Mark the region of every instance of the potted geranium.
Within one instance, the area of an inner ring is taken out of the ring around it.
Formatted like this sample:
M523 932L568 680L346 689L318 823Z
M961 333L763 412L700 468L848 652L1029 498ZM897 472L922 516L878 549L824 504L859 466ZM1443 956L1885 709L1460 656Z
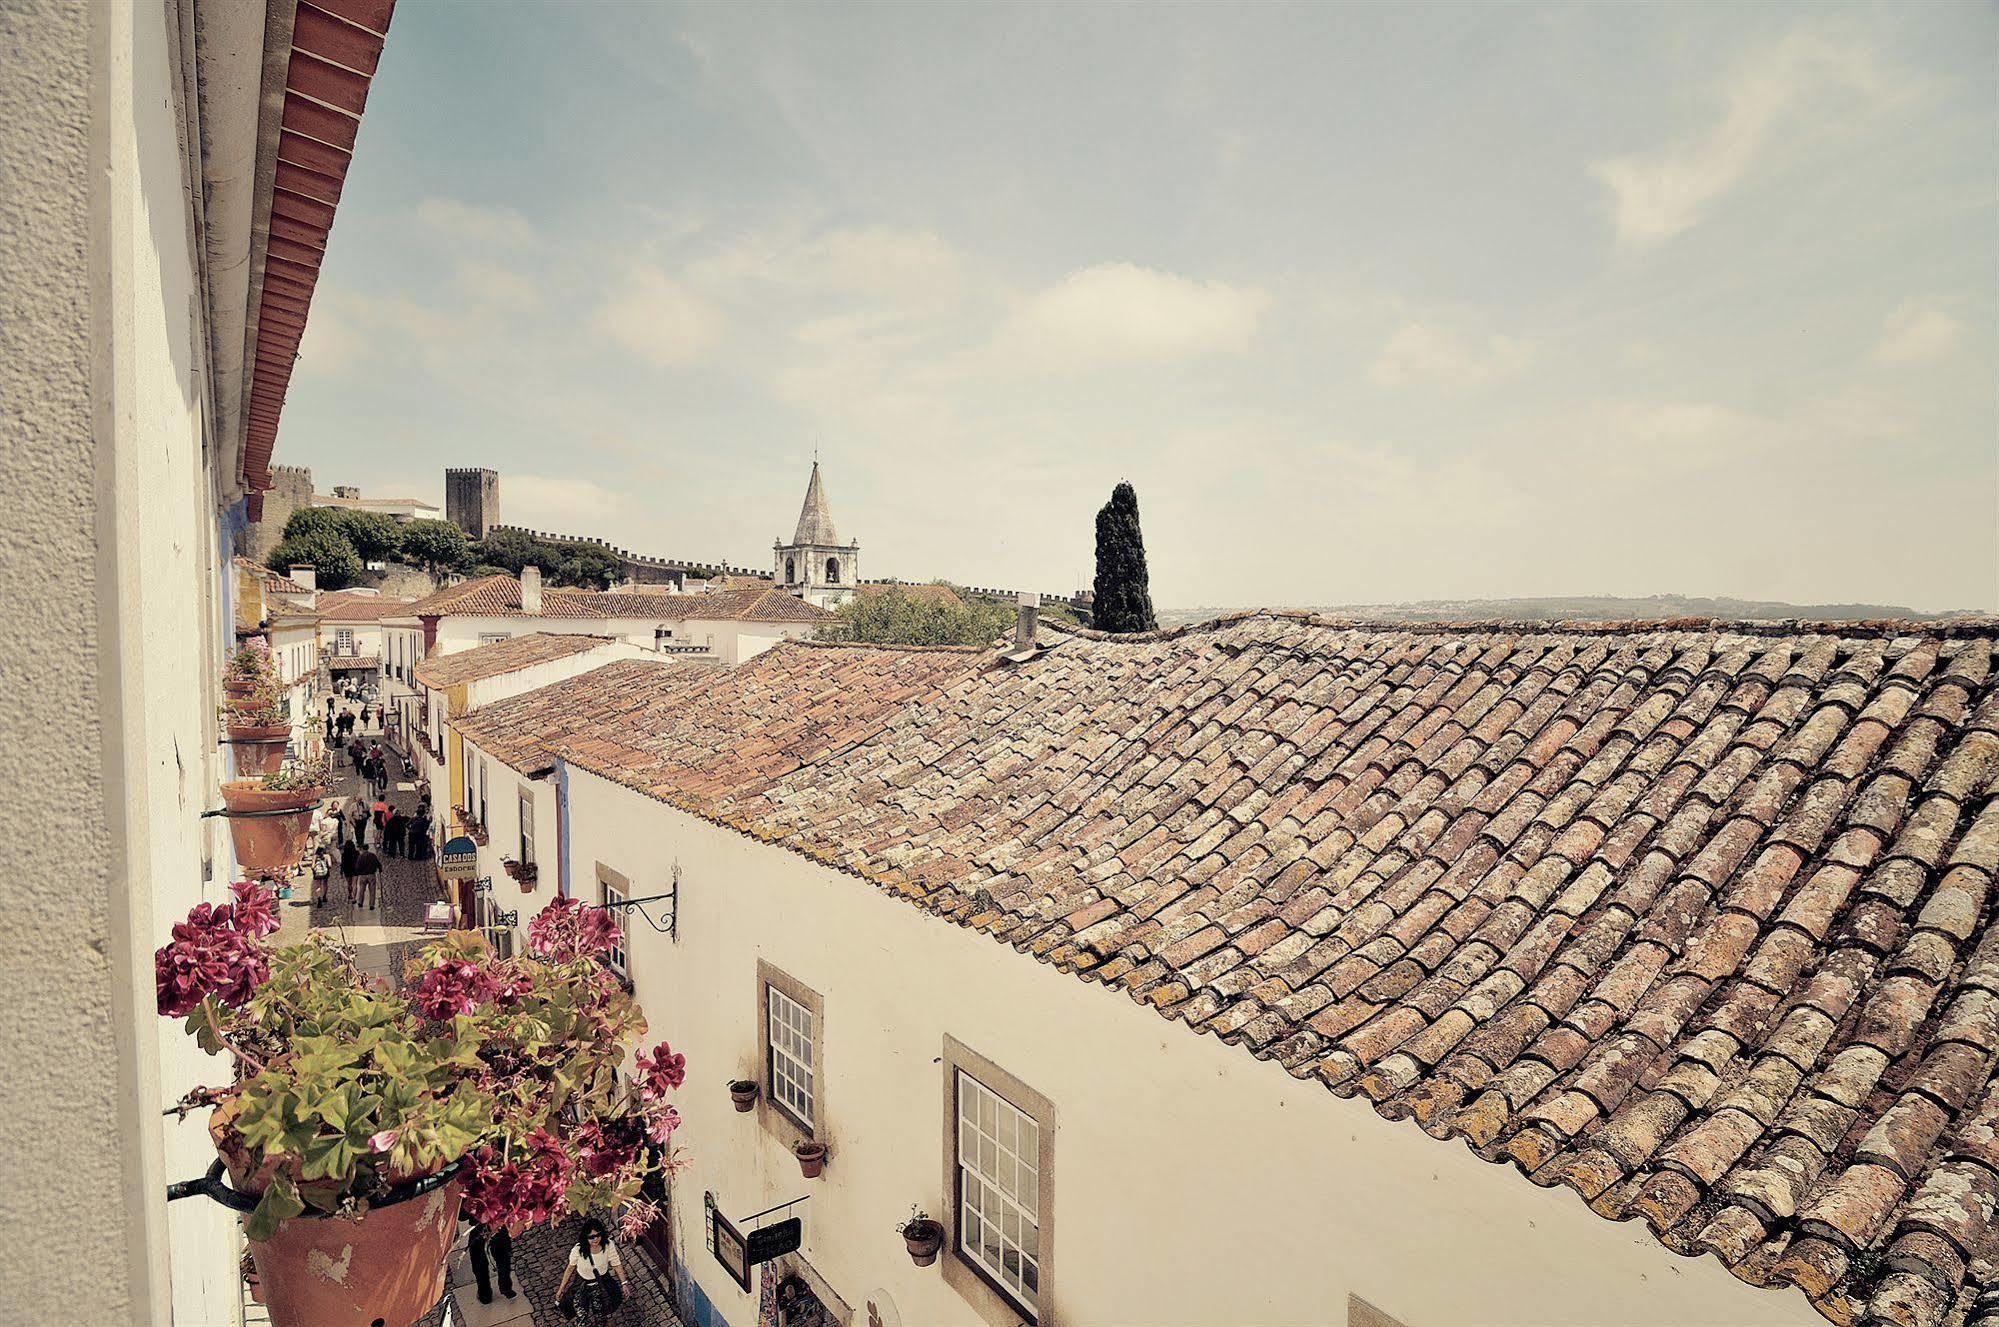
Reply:
M810 1139L798 1141L792 1149L801 1169L802 1176L807 1179L817 1178L822 1172L828 1153L825 1143Z
M507 875L520 885L523 893L532 893L538 878L538 864L506 858L502 861L503 868Z
M301 765L289 765L263 776L239 778L222 783L221 792L230 817L230 828L238 863L251 872L275 872L289 867L301 857L309 832L311 815L323 792L321 773Z
M916 1266L925 1267L933 1264L944 1240L945 1232L941 1223L931 1218L920 1207L912 1206L910 1219L898 1225L897 1230L904 1237L907 1251Z
M684 1059L661 1042L622 1087L614 1072L646 1030L641 1010L602 975L595 954L619 935L608 914L559 899L530 924L528 955L499 960L476 932L452 932L410 961L400 993L362 977L349 953L320 936L279 949L265 943L278 924L270 892L245 882L229 905L199 905L155 957L158 1006L164 1016L181 1017L205 1050L232 1054L236 1070L227 1086L190 1093L182 1109L213 1105L210 1130L220 1158L210 1180L177 1189L226 1196L248 1211L244 1223L262 1295L276 1327L406 1327L435 1306L460 1206L481 1225L518 1232L565 1212L618 1214L625 1230L646 1228L660 1213L639 1195L647 1179L678 1164L670 1143L681 1120L666 1096L684 1080Z
M224 670L223 683L225 694L233 698L249 695L262 684L275 682L275 670L268 649L259 643L249 643L237 650Z
M229 741L235 754L236 771L239 778L274 774L282 766L292 729L274 683L264 683L247 693L233 698L224 708L223 717Z

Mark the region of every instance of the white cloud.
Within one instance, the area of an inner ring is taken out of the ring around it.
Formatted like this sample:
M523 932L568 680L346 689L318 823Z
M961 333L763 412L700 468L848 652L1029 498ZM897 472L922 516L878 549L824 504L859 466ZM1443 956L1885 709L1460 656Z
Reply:
M996 347L1002 360L1030 370L1081 371L1129 363L1166 363L1213 355L1239 355L1247 352L1270 298L1263 290L1216 281L1202 281L1118 261L1081 269L1028 299L1002 327Z
M610 528L625 528L625 518L632 514L632 497L582 478L509 473L503 478L506 521L533 529L567 532L598 533Z
M1391 337L1368 370L1368 376L1377 386L1392 388L1433 383L1448 388L1465 388L1480 385L1523 367L1532 355L1526 343L1500 335L1489 336L1483 343L1471 342L1450 328L1412 321L1404 323Z
M592 324L596 332L642 361L659 367L676 367L697 361L720 340L725 321L719 309L651 264L639 263L628 270L622 290L597 309Z
M520 269L499 264L468 261L459 264L455 276L455 282L460 292L475 306L515 309L533 308L541 302L539 288L533 277Z
M429 228L449 238L489 245L516 245L530 243L535 237L534 227L519 212L511 208L471 204L448 198L425 198L416 208L417 219Z
M1652 154L1623 156L1593 163L1591 173L1609 190L1619 243L1638 250L1667 241L1700 222L1715 202L1745 179L1786 115L1834 90L1856 92L1869 102L1885 100L1892 92L1871 48L1820 29L1801 28L1740 66L1724 91L1725 111L1711 128Z
M299 352L298 369L300 373L315 376L335 376L365 358L371 349L370 339L329 300L324 300L309 315Z
M1896 364L1916 362L1935 358L1947 353L1955 347L1963 330L1963 323L1941 306L1941 301L1933 299L1913 299L1902 302L1885 320L1880 338L1872 352L1872 357L1877 363Z

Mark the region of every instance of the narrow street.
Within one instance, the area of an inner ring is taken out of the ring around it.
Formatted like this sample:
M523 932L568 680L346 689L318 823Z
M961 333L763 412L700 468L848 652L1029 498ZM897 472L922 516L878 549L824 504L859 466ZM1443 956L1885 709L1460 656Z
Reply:
M386 976L400 987L405 963L429 940L422 927L427 907L443 897L432 858L389 857L378 850L383 865L378 884L378 907L365 909L348 902L347 884L335 864L324 905L308 907L310 876L295 884L293 902L282 908L281 942L302 938L308 925L354 947L361 970ZM449 1281L445 1300L421 1321L418 1327L552 1327L570 1322L555 1307L556 1292L578 1224L572 1218L526 1233L514 1243L514 1298L503 1297L495 1286L491 1304L479 1303L462 1227L449 1261ZM610 1327L679 1327L666 1286L644 1253L629 1244L619 1245L632 1295L608 1321ZM356 799L372 796L344 750L335 754L330 796L350 819ZM393 809L414 812L420 795L412 774L406 770L390 781L387 799ZM366 745L383 740L378 725L356 733ZM371 826L368 842L377 842Z

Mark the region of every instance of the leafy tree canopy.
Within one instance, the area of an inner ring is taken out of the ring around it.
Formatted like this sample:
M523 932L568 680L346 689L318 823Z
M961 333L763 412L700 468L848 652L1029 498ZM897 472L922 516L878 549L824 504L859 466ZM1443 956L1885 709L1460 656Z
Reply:
M1156 630L1156 621L1149 591L1149 578L1135 491L1129 483L1121 480L1096 518L1096 565L1093 622L1099 630L1121 633Z
M346 536L344 517L345 513L335 508L308 506L293 511L286 520L282 537L289 539L313 533L326 532Z
M292 565L310 565L315 569L317 586L323 590L339 590L354 584L361 579L364 569L360 558L344 536L329 530L317 530L282 540L269 555L268 564L275 572L288 573Z
M1010 633L1017 615L1011 606L985 601L952 601L910 596L902 588L893 586L880 593L859 596L835 610L838 621L822 631L829 638L869 643L917 645L988 645Z
M394 519L384 513L346 509L338 513L341 519L340 528L364 562L388 562L398 558L401 548L402 529Z
M452 522L432 519L419 519L407 523L400 528L400 553L403 560L423 567L434 575L441 571L460 569L472 562L472 547L461 528Z

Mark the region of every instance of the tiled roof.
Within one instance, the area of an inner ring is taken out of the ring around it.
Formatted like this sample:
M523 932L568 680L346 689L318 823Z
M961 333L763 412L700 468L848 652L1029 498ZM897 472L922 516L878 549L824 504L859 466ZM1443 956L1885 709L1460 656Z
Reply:
M779 778L804 762L862 739L887 715L964 673L980 659L965 649L897 650L858 646L821 646L796 642L778 646L788 661L783 669L758 668L763 656L740 669L721 669L698 663L623 661L484 707L452 725L486 752L521 770L547 763L550 749L562 743L607 760L669 763L689 785L718 786ZM682 744L674 750L626 743L648 743L647 733L671 731ZM615 734L615 740L600 746L597 734Z
M303 596L309 593L303 586L261 564L238 554L232 560L239 568L246 569L259 577L266 594Z
M415 601L376 594L360 594L349 591L324 593L318 597L316 609L322 620L341 622L376 622L382 618L405 615Z
M831 621L834 615L783 590L766 585L758 588L731 590L714 590L701 593L671 596L672 616L679 619L696 620L815 623Z
M1641 1218L1673 1252L1714 1255L1751 1285L1798 1287L1832 1321L1956 1327L1995 1286L1995 1200L1999 1200L1999 897L1999 707L1994 624L1361 625L1256 613L1140 638L1074 633L1026 664L887 651L838 652L792 644L687 684L668 703L629 706L556 743L565 758L673 804L834 866L1325 1086L1579 1196L1607 1219ZM849 695L904 698L848 717ZM794 711L818 705L828 727L803 726Z
M541 618L632 618L814 622L830 619L830 613L767 585L758 589L682 594L631 592L598 592L564 588L544 588ZM411 605L407 612L416 615L530 616L521 609L520 583L511 576L493 575L445 587Z
M614 637L586 634L560 634L536 632L454 653L430 656L417 664L413 673L417 681L429 687L444 687L486 679L538 664L550 662L599 648L612 642Z

